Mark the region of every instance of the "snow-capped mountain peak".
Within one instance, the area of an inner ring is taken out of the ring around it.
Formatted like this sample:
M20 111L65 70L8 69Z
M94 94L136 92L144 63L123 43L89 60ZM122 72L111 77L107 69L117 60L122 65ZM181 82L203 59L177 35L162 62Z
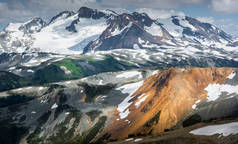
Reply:
M50 20L49 24L50 24L56 21L61 19L65 19L73 15L74 14L76 14L72 11L64 11L60 13L55 16Z
M25 23L10 23L0 34L0 42L1 48L0 52L15 52L19 53L24 52L43 52L65 54L78 54L83 52L103 50L122 49L146 49L154 48L159 49L162 47L185 47L190 46L213 47L234 49L237 45L231 36L215 26L208 23L203 23L193 18L186 16L174 16L164 19L152 19L145 13L137 13L139 12L117 14L116 12L109 10L102 11L85 7L81 7L77 12L67 11L62 12L52 18L48 24L38 17Z
M44 21L40 18L35 18L23 24L19 27L19 30L23 31L25 33L33 33L40 32L41 29L46 26L46 22Z

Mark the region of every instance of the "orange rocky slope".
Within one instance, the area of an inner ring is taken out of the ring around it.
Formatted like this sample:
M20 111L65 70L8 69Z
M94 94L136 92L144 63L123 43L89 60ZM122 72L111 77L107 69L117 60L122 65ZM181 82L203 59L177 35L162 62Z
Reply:
M216 83L219 84L224 84L227 79L227 76L234 70L231 68L198 68L183 70L185 69L177 69L171 68L168 70L166 70L150 77L145 80L143 85L133 94L133 98L129 101L131 105L124 111L129 111L127 117L120 119L119 115L118 117L119 112L116 112L115 118L103 132L102 134L106 133L110 135L110 139L122 139L126 138L130 135L157 134L156 133L162 132L175 126L178 122L182 120L193 110L193 106L196 102L201 101L207 101L207 91L203 90L210 84Z

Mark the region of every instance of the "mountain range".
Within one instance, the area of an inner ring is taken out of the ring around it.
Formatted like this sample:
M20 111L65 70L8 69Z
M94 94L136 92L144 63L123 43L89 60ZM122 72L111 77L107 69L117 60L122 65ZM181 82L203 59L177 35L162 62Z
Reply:
M175 15L168 18L151 18L148 14L136 12L128 13L120 13L110 10L98 10L82 6L78 11L63 11L52 18L47 22L40 18L35 18L23 23L10 23L5 29L0 32L0 144L57 144L62 143L66 144L109 143L151 143L172 144L176 143L181 144L201 143L208 144L212 143L217 144L237 144L238 128L237 130L238 106L238 39L233 37L211 23L205 23L191 17L183 15Z
M52 18L48 23L40 18L34 18L24 23L11 23L0 33L1 53L8 53L13 52L17 53L28 52L46 52L60 54L71 54L86 53L92 51L123 49L138 49L165 48L183 47L189 49L192 47L198 47L215 49L215 48L223 50L227 52L237 49L237 41L231 36L215 26L211 24L201 22L193 18L186 16L174 16L164 19L152 19L145 13L137 13L139 12L117 14L116 12L109 10L101 11L85 7L81 7L77 12L67 11L62 12ZM199 48L189 50L193 52L201 52ZM222 52L218 51L217 53L223 54Z

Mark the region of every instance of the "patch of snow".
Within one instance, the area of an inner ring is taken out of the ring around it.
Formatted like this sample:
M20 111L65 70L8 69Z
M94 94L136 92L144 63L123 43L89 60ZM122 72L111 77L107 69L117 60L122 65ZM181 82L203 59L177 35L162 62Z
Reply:
M51 108L51 109L55 109L59 106L55 103L54 103Z
M103 80L99 80L99 84L98 82L99 85L103 85Z
M196 105L197 106L195 103L192 107L192 109L196 109Z
M120 113L119 115L121 119L122 119L126 118L129 114L130 113L129 109L126 109L126 110Z
M158 19L158 22L163 24L163 26L172 36L177 37L182 37L183 28L174 24L172 21L172 18L169 18L165 19Z
M179 22L182 26L190 28L192 31L196 31L197 29L187 21L188 20L182 19L180 17Z
M159 70L156 70L152 72L152 75L158 74Z
M100 97L102 98L107 98L106 94L105 96Z
M233 72L226 78L231 79L233 79L235 77L236 73L235 71L231 71Z
M17 68L15 67L10 67L9 70L13 70Z
M19 88L19 89L16 90L19 91L23 90L23 88Z
M34 71L30 69L28 69L27 72L32 73L34 73Z
M52 58L48 57L47 58L43 58L39 59L35 58L30 59L28 62L22 64L22 65L27 67L38 66L42 63L47 61Z
M195 103L197 104L201 102L201 100L197 100Z
M136 44L134 44L133 47L133 49L140 49L140 47Z
M88 79L86 78L83 78L79 80L83 81L86 81Z
M71 82L72 81L67 81L66 84L70 84Z
M146 31L154 36L157 36L162 37L163 36L163 32L161 28L162 27L154 23L149 27L145 26L145 29Z
M138 97L139 99L140 100L136 102L135 105L137 108L138 108L143 101L145 101L148 96L148 95L143 94L142 96Z
M111 36L115 36L120 34L126 29L130 28L132 25L131 21L129 24L120 30L118 27L112 32L111 31Z
M225 92L229 95L234 93L238 94L238 85L236 86L225 84L210 84L204 89L206 90L208 94L206 95L208 96L207 99L208 103L210 101L214 101L219 98L219 96L223 93L221 92Z
M192 109L196 109L198 102L199 104L201 100L197 100L193 106L192 105Z
M66 112L65 115L69 115L70 113L71 112Z
M196 135L203 135L210 136L216 134L221 134L223 136L228 136L234 134L238 134L238 122L234 122L230 123L217 125L213 125L204 127L190 131L189 133Z
M71 74L71 71L69 70L64 66L60 66L60 70L61 68L63 70L65 74Z
M16 71L20 73L22 70L23 69L17 69Z
M134 142L138 142L144 140L141 138L137 138L139 139L135 139Z
M44 89L44 87L40 87L37 89L42 90Z
M124 72L116 76L116 78L129 78L133 77L138 76L139 79L143 78L142 77L141 72L135 71L130 71L128 72Z
M24 23L9 23L7 27L4 29L7 31L18 31L19 27Z
M147 42L144 41L144 40L139 37L138 40L138 41L141 45Z
M212 30L216 30L216 27L213 25L210 26L214 29Z
M144 41L140 38L138 38L138 40L142 47L147 48L159 48L157 44L151 43L147 40L148 41ZM142 40L142 41L141 42L141 40ZM141 49L141 51L142 51L142 50Z
M124 141L132 141L133 139L134 138L129 138Z
M128 102L133 98L133 94L143 85L144 81L140 81L140 82L133 83L131 84L127 84L116 89L116 90L120 90L123 93L130 94L118 105L117 110L121 113L119 114L121 119L125 118L129 113L129 109L127 109L132 103L133 102Z
M130 124L130 122L127 118L125 121L126 122L129 124Z
M46 100L43 99L39 102L42 103L46 103Z

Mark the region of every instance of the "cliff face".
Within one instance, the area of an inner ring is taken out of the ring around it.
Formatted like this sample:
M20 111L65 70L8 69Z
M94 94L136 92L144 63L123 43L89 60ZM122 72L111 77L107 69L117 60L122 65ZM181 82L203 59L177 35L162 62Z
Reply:
M105 131L105 133L110 133L113 140L114 139L122 139L127 137L130 135L156 134L164 131L171 128L187 117L196 109L196 105L203 103L207 103L208 99L208 91L204 90L211 84L221 85L226 83L228 76L232 74L233 68L198 68L183 70L185 69L177 69L171 68L171 69L161 72L150 77L145 80L143 85L134 93L132 97L129 101L130 106L123 111L129 113L127 117L121 119L119 116L115 116L115 119L109 127Z

